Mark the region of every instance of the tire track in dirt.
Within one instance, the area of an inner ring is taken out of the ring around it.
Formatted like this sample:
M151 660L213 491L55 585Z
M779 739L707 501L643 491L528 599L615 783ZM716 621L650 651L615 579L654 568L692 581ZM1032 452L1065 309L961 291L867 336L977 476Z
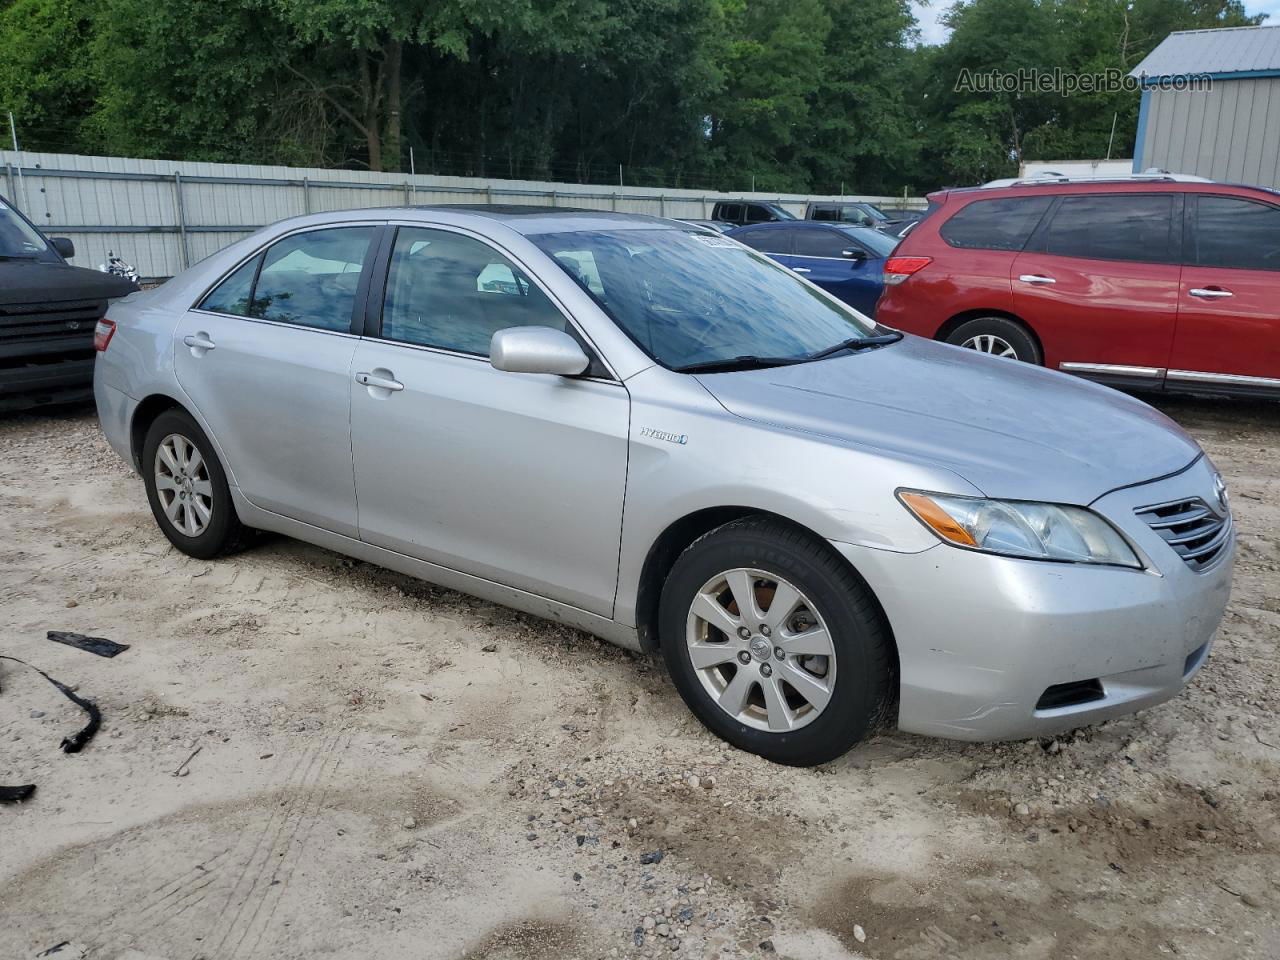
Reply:
M218 957L233 958L254 924L275 882L278 868L272 866L288 853L290 843L317 791L317 787L331 776L336 765L331 762L344 735L340 732L325 739L315 747L303 750L278 792L288 790L289 798L278 804L259 831L253 847L224 902L211 922L211 937L221 931L220 939L210 949L198 951L195 956L211 959ZM220 921L234 910L225 925ZM292 820L294 831L286 833ZM351 740L348 735L343 751Z
M306 850L311 833L329 795L333 778L337 773L350 746L352 734L344 736L340 733L332 742L321 762L320 769L303 799L289 835L284 841L279 864L272 872L270 882L229 956L235 958L251 932L258 917L267 901L272 903L264 916L246 956L256 957L263 939L272 928L277 909L288 892L291 879Z

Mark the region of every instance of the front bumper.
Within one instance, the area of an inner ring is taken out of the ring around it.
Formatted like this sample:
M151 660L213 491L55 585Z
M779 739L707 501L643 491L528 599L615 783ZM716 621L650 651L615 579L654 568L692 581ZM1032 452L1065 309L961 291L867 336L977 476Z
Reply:
M1138 507L1193 496L1213 496L1213 470L1204 457L1175 477L1110 493L1091 505L1124 533L1149 567L1145 570L1010 559L939 545L919 553L905 554L840 543L833 544L865 578L886 611L898 645L901 683L898 724L903 731L966 740L996 740L1048 735L1139 710L1175 696L1204 662L1230 596L1235 532L1212 564L1195 572L1133 512ZM1060 706L1041 703L1048 689L1093 690L1092 699Z
M81 402L91 397L94 366L93 353L83 356L83 351L76 351L70 358L62 356L37 356L8 361L5 365L0 365L0 411L20 410L41 406Z

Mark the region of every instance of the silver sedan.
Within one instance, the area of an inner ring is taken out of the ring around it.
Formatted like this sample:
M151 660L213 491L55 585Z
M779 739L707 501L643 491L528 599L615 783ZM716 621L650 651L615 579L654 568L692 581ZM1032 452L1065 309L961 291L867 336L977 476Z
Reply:
M1205 660L1229 595L1234 543L1225 487L1203 451L1167 418L1137 400L1069 376L893 333L736 241L689 224L586 210L440 207L330 213L276 223L158 287L115 304L99 328L95 391L106 438L142 475L159 528L183 552L208 559L243 546L254 530L274 531L577 627L635 651L661 651L679 693L704 724L731 743L785 764L816 764L838 756L884 721L913 732L972 740L1047 734L1149 706L1175 695Z

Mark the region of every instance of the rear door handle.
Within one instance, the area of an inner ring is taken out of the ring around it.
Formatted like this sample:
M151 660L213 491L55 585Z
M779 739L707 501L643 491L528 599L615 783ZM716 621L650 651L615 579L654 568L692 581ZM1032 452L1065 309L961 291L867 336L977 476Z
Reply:
M1189 295L1205 299L1216 299L1227 298L1233 296L1232 292L1228 290L1217 288L1190 288Z
M1018 279L1022 282L1037 285L1046 285L1056 283L1056 279L1042 275L1028 274L1022 274Z
M194 351L209 351L215 349L216 345L209 337L206 332L201 331L196 334L184 336L183 343Z
M404 384L390 376L383 376L376 373L366 372L357 372L355 376L356 381L368 387L383 389L394 392L403 391Z
M799 274L807 274L811 273L811 268L796 267L792 267L792 271Z

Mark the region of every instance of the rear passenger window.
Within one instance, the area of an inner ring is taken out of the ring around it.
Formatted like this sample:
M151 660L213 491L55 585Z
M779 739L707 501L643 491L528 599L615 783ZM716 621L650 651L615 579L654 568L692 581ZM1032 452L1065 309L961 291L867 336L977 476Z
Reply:
M813 211L811 218L816 221L826 221L831 222L839 220L841 215L839 207L831 207L816 207Z
M850 239L828 229L794 229L794 255L801 256L836 259L841 257L843 250L852 248L856 246Z
M1194 234L1193 262L1199 266L1259 270L1280 270L1280 209L1267 204L1231 197L1202 195L1197 200L1196 228Z
M1089 196L1067 196L1056 211L1045 235L1045 253L1079 258L1159 263L1175 262L1173 239L1173 196L1167 194L1120 195L1114 194L1098 194Z
M481 241L452 232L421 228L399 228L391 260L382 317L383 338L488 357L492 335L499 330L519 326L547 326L566 331L567 322L563 314L523 272L501 254ZM590 289L595 264L581 263L580 280Z
M253 294L251 315L262 319L333 331L349 332L358 282L374 231L374 227L350 227L312 231L285 238L268 249Z
M761 228L744 230L734 235L735 239L761 252L783 255L791 253L791 238L795 230L767 228Z
M944 223L940 229L940 234L949 245L961 248L1021 251L1052 201L1052 196L1018 197L978 200L970 203Z

